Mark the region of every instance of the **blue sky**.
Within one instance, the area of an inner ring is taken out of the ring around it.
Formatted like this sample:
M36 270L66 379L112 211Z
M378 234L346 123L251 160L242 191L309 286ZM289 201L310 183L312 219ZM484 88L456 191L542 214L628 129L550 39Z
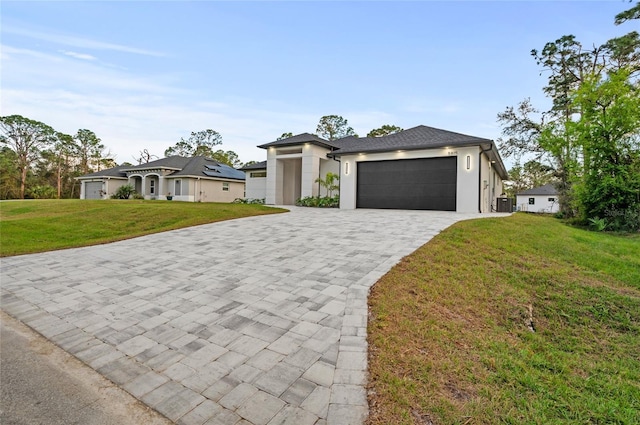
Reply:
M613 26L614 15L631 7L628 2L615 0L594 2L518 1L309 2L125 1L43 2L1 1L1 115L18 114L47 123L59 131L72 134L82 127L94 131L119 162L133 162L143 148L161 157L165 149L192 132L210 128L222 133L224 150L235 150L243 161L266 159L266 153L255 145L275 140L282 132L314 132L321 115L341 114L360 135L388 123L408 128L421 124L492 139L501 136L495 115L528 96L542 108L549 104L540 91L546 80L529 52L566 34L573 34L588 47L637 28L635 23Z

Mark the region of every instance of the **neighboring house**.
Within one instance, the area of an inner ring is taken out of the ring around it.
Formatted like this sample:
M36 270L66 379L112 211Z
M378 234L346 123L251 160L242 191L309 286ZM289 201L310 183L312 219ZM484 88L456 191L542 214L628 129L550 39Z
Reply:
M401 132L377 138L351 137L331 141L306 133L258 146L267 150L265 191L263 196L252 190L252 197L265 197L267 204L292 205L300 197L324 195L316 179L325 177L328 171L340 175L340 209L367 208L417 209L468 212L495 212L497 197L503 192L502 183L508 176L494 142L490 140L425 126L418 126Z
M264 199L266 193L267 161L264 161L257 163L240 168L240 170L245 172L245 198L250 199Z
M555 213L559 211L558 192L553 184L548 184L543 186L526 190L517 194L516 195L516 202L517 210L526 212L545 213Z
M168 196L172 196L174 200L193 202L231 202L235 199L244 197L245 173L206 157L200 156L188 158L176 156L172 156L136 166L121 166L82 176L77 178L81 183L80 199L107 199L121 186L129 184L146 199L164 199Z

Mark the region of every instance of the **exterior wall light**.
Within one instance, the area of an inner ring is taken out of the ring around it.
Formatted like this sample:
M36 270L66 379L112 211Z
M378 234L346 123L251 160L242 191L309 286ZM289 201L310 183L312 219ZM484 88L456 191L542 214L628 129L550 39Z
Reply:
M472 156L468 155L466 157L466 169L469 170L471 165L471 157Z
M349 162L345 162L345 175L348 175L349 173Z

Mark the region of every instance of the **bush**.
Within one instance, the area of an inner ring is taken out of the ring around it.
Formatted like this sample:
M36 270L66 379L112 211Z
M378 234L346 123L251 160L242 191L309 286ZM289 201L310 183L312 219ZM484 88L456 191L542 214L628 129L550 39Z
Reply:
M237 198L231 203L240 204L265 204L265 200L264 198L260 199L246 198Z
M49 185L40 185L32 188L27 192L27 197L35 199L53 199L57 197L57 190L53 187Z
M295 202L297 206L308 207L333 208L339 207L339 195L331 197L326 196L324 197L315 197L311 196L299 199Z
M119 187L113 195L111 195L111 199L128 199L132 196L131 195L135 194L135 190L133 186L131 185L124 185Z

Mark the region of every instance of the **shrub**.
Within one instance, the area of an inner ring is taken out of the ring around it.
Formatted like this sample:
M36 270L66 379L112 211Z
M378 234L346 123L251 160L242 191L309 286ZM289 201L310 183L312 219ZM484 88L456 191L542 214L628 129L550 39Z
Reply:
M119 187L113 195L111 195L111 199L128 199L132 196L131 195L135 194L135 190L133 186L131 185L124 185Z
M317 196L315 197L311 196L299 199L295 202L297 206L310 207L333 208L339 207L339 195L335 195L337 196L329 197L328 196L322 197Z
M237 198L231 203L240 204L265 204L265 200L264 198L260 199L255 198Z

